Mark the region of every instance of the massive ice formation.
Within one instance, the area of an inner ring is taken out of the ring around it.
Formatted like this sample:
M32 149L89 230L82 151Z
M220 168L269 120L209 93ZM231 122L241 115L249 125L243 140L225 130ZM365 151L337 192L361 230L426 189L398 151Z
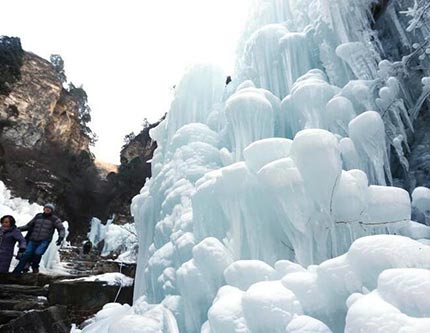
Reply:
M406 70L411 57L396 61L383 60L382 44L372 26L371 9L376 0L261 0L255 7L240 45L236 78L224 90L224 77L217 67L201 65L189 71L177 86L176 95L167 118L149 134L159 144L152 161L152 177L133 200L131 208L139 238L139 252L134 307L106 308L101 313L111 312L116 323L110 326L112 332L133 322L139 325L147 321L150 332L225 333L346 332L391 333L405 327L405 332L430 332L430 316L426 299L428 274L430 268L429 227L410 220L412 215L421 222L428 222L430 203L428 189L418 187L414 192L412 206L408 192L400 188L385 186L396 183L389 162L397 164L406 175L410 167L405 157L418 112L428 95L428 79L423 79L424 91L417 93L408 88ZM400 32L403 23L390 6L386 16L391 28ZM107 318L103 315L82 331L95 332L97 327L109 327ZM410 38L401 30L402 43ZM418 278L423 288L415 288Z

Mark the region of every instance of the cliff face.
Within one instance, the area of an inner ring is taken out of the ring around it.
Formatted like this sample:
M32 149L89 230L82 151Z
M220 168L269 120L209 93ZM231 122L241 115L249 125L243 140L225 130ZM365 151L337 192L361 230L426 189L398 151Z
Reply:
M70 222L72 237L86 233L89 219L93 216L108 217L106 205L109 199L108 181L100 177L89 150L89 137L83 133L79 120L79 111L77 99L63 88L57 73L49 62L31 53L15 51L20 45L12 46L1 39L0 84L3 88L0 92L0 179L12 190L13 194L41 204L47 201L56 202L59 216ZM12 69L14 75L9 75Z
M1 142L12 142L14 146L29 149L41 149L47 145L56 145L67 147L70 152L75 154L81 151L89 151L89 139L81 134L77 110L77 103L62 86L57 74L49 62L31 53L25 53L23 57L23 64L21 68L21 79L12 86L11 92L7 95L0 95L0 122L4 123L1 134Z
M0 95L0 179L12 190L13 194L41 204L50 200L57 204L59 216L70 222L72 236L86 232L88 220L91 216L103 213L102 206L104 202L97 204L100 199L93 193L104 192L107 182L100 179L89 150L89 138L82 132L78 117L78 102L63 88L57 73L49 62L31 53L23 52L19 72L15 80L7 82L7 77L0 75L0 79L7 88ZM3 69L11 67L7 60L2 59L0 65ZM6 48L6 53L9 46L1 45ZM101 201L106 201L105 196Z
M89 150L90 140L79 122L79 102L74 95L63 89L59 76L51 63L31 53L21 51L19 40L17 46L0 39L0 180L5 182L14 195L42 204L48 201L56 202L58 215L69 222L71 239L81 239L86 237L91 217L95 216L104 221L115 213L118 223L131 221L129 207L132 197L137 194L150 174L150 164L146 162L151 159L156 145L149 137L149 129L158 124L147 125L140 134L123 147L121 154L121 166L117 168L96 162Z
M120 153L120 157L121 165L119 166L118 173L111 173L108 178L110 182L115 189L115 197L111 204L111 211L116 213L118 218L119 223L131 221L129 208L132 198L139 193L144 184L146 179L151 176L151 166L150 161L157 146L155 141L150 138L149 133L150 129L155 127L159 124L158 122L153 124L149 124L143 128L141 132L127 143L123 147Z

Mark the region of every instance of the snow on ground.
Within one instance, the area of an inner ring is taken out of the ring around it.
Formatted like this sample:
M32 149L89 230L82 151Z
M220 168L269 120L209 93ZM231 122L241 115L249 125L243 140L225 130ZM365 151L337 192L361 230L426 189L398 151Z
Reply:
M63 282L72 281L82 281L91 282L96 281L103 282L107 285L112 286L119 286L123 287L132 286L133 284L134 279L127 276L121 273L117 272L114 272L110 273L106 273L98 275L94 275L86 277L74 279L68 279L62 280Z

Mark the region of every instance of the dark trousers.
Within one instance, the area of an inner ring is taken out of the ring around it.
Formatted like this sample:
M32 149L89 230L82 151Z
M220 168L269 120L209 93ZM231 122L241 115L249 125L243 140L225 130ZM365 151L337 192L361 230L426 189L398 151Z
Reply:
M14 270L13 273L20 274L23 270L26 264L31 262L32 269L38 269L42 256L45 252L50 244L50 240L45 240L40 242L30 241L27 245L26 250L19 263Z

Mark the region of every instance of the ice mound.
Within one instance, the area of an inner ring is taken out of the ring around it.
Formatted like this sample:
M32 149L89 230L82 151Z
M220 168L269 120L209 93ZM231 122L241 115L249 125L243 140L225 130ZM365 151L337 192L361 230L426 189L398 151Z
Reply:
M121 305L117 303L109 303L104 306L102 310L98 312L96 316L88 321L84 329L80 330L72 328L71 333L92 333L107 332L118 333L122 332L141 333L179 333L176 321L171 311L162 305L151 305L146 303L143 299L139 299L132 308L127 304Z
M342 332L346 321L345 332L397 332L400 327L408 327L411 332L426 332L429 327L430 315L427 295L429 291L430 247L403 236L387 235L375 235L361 238L354 242L346 254L326 261L317 266L311 265L306 269L289 261L278 261L276 273L270 270L274 281L262 281L259 277L268 267L253 262L254 268L241 275L236 275L235 279L223 281L221 271L226 267L224 275L228 276L233 267L245 267L247 263L239 262L226 266L224 248L215 239L208 239L195 247L193 259L182 266L179 272L182 280L178 302L171 302L173 296L166 298L162 305L149 305L141 298L132 308L116 306L115 310L104 309L94 318L94 323L83 329L83 333L96 332L94 327L102 327L108 320L116 317L114 326L120 321L125 325L145 325L145 321L154 316L168 320L171 329L177 322L189 328L199 322L203 332L217 333L264 332ZM183 305L194 315L201 314L201 319L180 313L171 314L178 310ZM249 287L244 291L225 282ZM158 328L154 332L177 332ZM200 306L207 309L207 322ZM107 317L102 314L107 311L113 312ZM247 282L253 276L257 282ZM214 262L210 257L217 258ZM261 267L262 273L256 268Z
M332 333L332 331L323 323L314 318L304 315L300 315L302 316L295 317L289 324L286 329L286 333Z
M351 333L358 332L374 332L378 333L401 332L411 332L420 333L428 332L430 328L430 316L428 300L428 295L429 287L428 283L430 274L428 269L406 268L400 269L389 269L384 271L379 275L377 289L366 295L357 295L351 296L352 299L348 300L349 306L346 322L345 332Z
M251 144L244 149L244 153L245 161L249 169L250 169L254 172L258 172L262 167L270 162L289 156L292 142L292 140L281 138L270 138L256 141Z
M267 281L276 279L276 271L270 266L263 262L255 260L240 260L234 262L225 269L224 274L226 282L230 285L238 288L245 291L253 284L260 281Z
M261 333L266 332L269 326L273 332L283 332L286 326L295 314L301 314L302 310L300 304L293 293L287 289L283 287L279 281L271 282L260 282L253 285L247 290L242 299L242 305L245 318L251 331Z

